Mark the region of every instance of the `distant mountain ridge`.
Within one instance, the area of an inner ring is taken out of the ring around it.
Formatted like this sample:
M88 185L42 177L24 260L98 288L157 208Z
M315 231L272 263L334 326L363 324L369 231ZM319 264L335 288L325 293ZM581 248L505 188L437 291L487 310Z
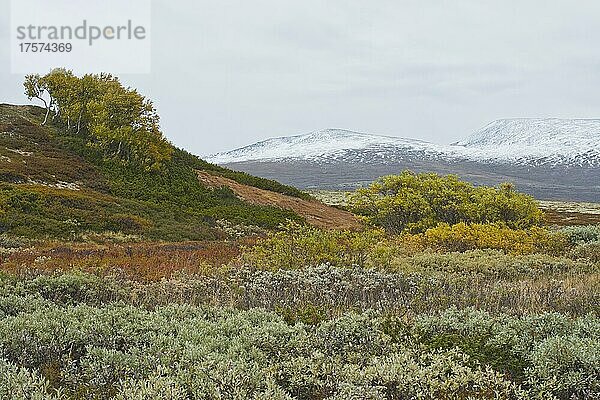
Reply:
M573 164L581 166L600 166L600 120L520 119L504 119L493 122L463 140L451 145L436 144L420 140L369 134L340 129L328 129L312 132L308 134L270 139L237 149L208 156L210 162L221 164L262 160L282 160L287 159L323 161L338 160L360 151L365 154L364 162L402 158L408 155L420 155L447 160L540 165Z
M247 146L227 152L214 154L207 157L211 162L220 164L234 162L257 160L279 160L288 158L295 159L323 159L329 157L339 157L348 151L386 149L398 148L408 151L417 151L430 152L434 154L441 154L445 146L437 146L431 143L414 139L408 139L362 133L341 129L325 129L307 134L269 139Z
M269 139L237 149L208 156L207 161L303 188L348 188L362 185L381 175L396 173L403 169L444 173L454 173L477 184L495 184L505 181L513 181L523 190L542 198L590 201L600 201L600 119L503 119L492 122L459 142L452 144L439 144L413 139L367 134L340 129L327 129L300 135Z

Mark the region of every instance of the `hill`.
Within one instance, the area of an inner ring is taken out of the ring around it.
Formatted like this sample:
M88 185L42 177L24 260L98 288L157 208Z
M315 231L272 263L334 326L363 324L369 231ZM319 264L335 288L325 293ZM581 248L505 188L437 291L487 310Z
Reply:
M600 201L600 140L600 120L515 119L495 121L462 141L451 145L442 145L411 139L374 135L337 129L328 129L303 135L271 139L230 151L208 156L207 160L233 169L276 180L302 188L333 189L348 189L363 185L382 175L395 174L405 169L421 172L453 173L475 184L496 185L504 181L514 182L522 191L544 199L588 201L595 202Z
M176 240L196 240L222 238L225 234L217 226L217 220L226 220L236 224L273 228L289 219L301 221L304 217L275 203L267 205L255 204L242 200L228 187L207 187L198 180L197 171L226 178L237 184L277 193L283 198L309 199L307 195L294 188L269 180L229 170L206 162L180 149L172 147L172 158L157 170L150 170L141 166L108 159L87 143L85 137L68 132L58 123L49 122L46 126L41 126L46 110L33 106L19 106L0 104L0 233L35 238L77 239L87 237L106 237L124 234L147 239Z
M600 120L594 119L502 119L491 123L457 144L465 148L467 154L470 158L485 161L510 162L531 165L546 165L572 167L600 167Z
M258 188L242 184L226 177L216 175L203 171L198 171L199 180L208 187L216 188L223 187L228 187L241 199L252 204L280 207L291 210L304 217L307 223L320 228L353 229L359 228L361 224L358 219L350 212L340 209L328 206L324 203L315 199L308 200L284 195L279 193Z

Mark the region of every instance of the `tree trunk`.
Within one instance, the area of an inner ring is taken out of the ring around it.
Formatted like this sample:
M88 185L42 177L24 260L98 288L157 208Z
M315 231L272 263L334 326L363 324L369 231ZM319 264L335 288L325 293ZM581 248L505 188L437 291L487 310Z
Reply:
M81 126L81 122L83 111L82 109L79 114L77 125L77 129L76 133L79 134L80 132Z
M50 108L48 107L47 106L45 116L43 121L41 125L44 126L47 122L50 111Z
M45 110L46 108L46 113L43 121L40 126L44 126L46 124L50 110L50 106L43 97L42 98L41 96L37 98L40 99L44 104Z

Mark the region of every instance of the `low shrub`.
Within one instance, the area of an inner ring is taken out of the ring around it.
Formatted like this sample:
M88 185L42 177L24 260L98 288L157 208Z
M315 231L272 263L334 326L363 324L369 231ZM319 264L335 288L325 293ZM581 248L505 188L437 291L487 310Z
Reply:
M460 308L475 307L483 310L519 315L549 311L559 312L572 316L579 316L589 312L600 312L600 268L584 262L541 255L520 256L511 261L509 256L496 251L476 251L451 254L426 254L396 259L392 265L393 271L324 265L300 269L267 271L246 267L207 269L204 273L192 275L181 273L155 281L132 281L124 277L98 276L76 272L15 278L7 277L0 278L0 295L7 296L0 304L0 315L16 315L36 305L51 304L65 305L76 304L100 305L120 302L151 309L165 304L218 305L247 309L258 307L277 311L290 322L301 321L308 323L336 316L348 310L376 310L411 315L445 309L452 306Z
M492 187L476 186L460 180L454 175L440 176L433 173L416 174L410 171L404 171L400 174L381 177L372 183L369 187L359 189L348 198L348 205L352 211L365 217L368 222L384 228L390 233L398 234L403 232L420 233L441 223L453 225L461 222L470 223L503 223L514 229L523 229L539 225L543 219L543 214L535 200L530 196L516 192L513 184L505 183L496 188Z
M599 361L600 323L597 317L590 315L574 319L553 313L520 317L454 309L410 319L383 315L370 311L359 314L351 312L312 325L296 322L291 325L274 313L258 309L238 311L232 309L175 305L148 310L121 305L98 307L79 305L30 311L0 320L0 372L5 378L0 381L0 390L19 390L19 386L39 396L23 398L189 399L223 398L326 399L367 398L380 399L415 398L590 399L600 395ZM54 397L50 383L62 391Z
M544 228L534 227L524 230L515 230L502 225L486 224L470 224L461 223L453 225L442 224L425 232L417 237L425 248L431 248L437 251L456 252L478 249L495 249L514 254L522 254L543 253L555 255L564 254L569 247L567 240L562 234L552 232Z
M571 244L576 245L591 243L600 241L600 225L589 225L585 226L570 226L562 228L560 231L568 239Z
M441 277L448 277L453 275L468 276L481 275L488 279L495 281L500 279L515 280L559 276L575 276L583 274L592 274L600 271L597 267L583 260L576 261L569 258L552 256L544 254L532 254L518 255L508 254L500 250L482 249L451 253L427 252L418 253L410 257L396 257L388 270L405 273L413 273L433 275Z
M66 399L61 395L60 391L50 388L48 381L35 372L31 372L26 369L0 358L0 398L4 399L25 400L55 400Z
M107 231L118 232L122 232L126 234L141 234L148 230L153 225L150 221L137 215L123 214L115 214L108 217L104 227Z
M570 257L577 259L586 259L592 262L596 263L600 263L600 241L596 241L594 242L584 243L577 246L570 252Z
M253 246L245 249L242 260L247 264L259 269L277 270L281 268L288 269L296 269L308 266L314 266L326 263L339 266L365 266L372 263L385 264L389 263L393 254L401 248L392 249L385 234L382 230L370 230L359 232L352 231L324 230L301 224L289 222L277 232L270 233L267 238L261 239Z

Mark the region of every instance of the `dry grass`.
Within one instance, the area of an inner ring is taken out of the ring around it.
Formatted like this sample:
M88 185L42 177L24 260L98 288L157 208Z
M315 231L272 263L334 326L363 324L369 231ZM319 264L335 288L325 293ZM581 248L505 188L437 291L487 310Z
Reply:
M155 243L149 242L105 245L74 243L47 243L41 246L19 250L9 255L0 265L0 270L19 276L33 276L42 273L66 272L76 270L105 276L110 275L143 282L151 282L170 277L177 273L202 274L208 269L221 266L229 263L240 255L242 246L251 245L255 239L248 238L236 241L213 241L166 243Z

